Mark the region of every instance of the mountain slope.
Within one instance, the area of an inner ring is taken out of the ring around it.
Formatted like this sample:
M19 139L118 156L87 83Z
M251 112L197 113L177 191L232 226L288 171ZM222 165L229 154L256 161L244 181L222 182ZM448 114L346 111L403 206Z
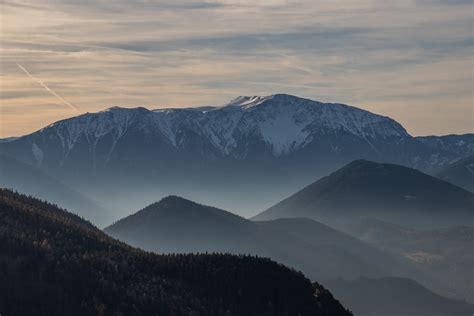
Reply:
M82 147L92 159L95 166L109 163L119 149L120 143L132 134L148 137L160 146L166 146L176 151L184 151L194 146L204 149L210 149L209 153L198 154L229 156L243 158L257 154L257 150L277 157L286 155L304 148L320 136L330 134L337 138L350 137L360 139L364 145L377 151L378 139L392 140L410 137L403 127L392 119L342 104L327 104L287 95L274 95L265 97L240 97L221 107L156 110L152 111L142 108L128 109L116 107L97 113L89 113L55 123L37 132L14 141L13 144L30 144L30 156L25 158L40 165L63 163L73 159L78 147ZM253 142L261 148L247 148ZM195 143L197 135L202 143ZM4 147L16 147L12 144ZM340 147L337 151L345 150Z
M327 281L327 287L340 298L342 302L352 310L356 315L373 316L451 316L472 315L473 310L473 306L461 301L444 298L428 290L412 280L401 278L384 278L380 279L362 278L354 280L335 280Z
M425 271L430 271L451 287L458 289L469 302L474 302L474 280L472 274L472 268L474 264L474 255L472 251L474 247L474 227L466 226L456 226L445 228L421 230L372 219L356 222L350 230L351 234L384 250L407 258Z
M426 170L434 170L459 157L455 153L430 147L412 136L397 122L389 118L343 104L324 103L282 94L263 97L240 97L223 106L215 107L150 110L143 108L128 109L115 107L98 113L88 113L52 124L34 133L0 145L0 152L28 164L33 165L81 192L98 200L108 208L118 210L123 214L132 209L136 209L141 205L118 191L132 193L138 201L151 201L172 193L188 196L248 215L256 209L264 208L277 199L355 159L368 159L402 164ZM234 194L237 190L249 198L241 199ZM217 198L211 201L207 197L211 190ZM253 196L256 189L260 192L258 199ZM137 186L148 189L136 190Z
M284 219L262 222L253 222L219 209L199 204L174 196L163 199L126 218L106 228L105 232L132 245L154 252L174 253L179 252L228 252L238 254L250 254L269 257L302 271L312 279L335 277L352 278L365 275L377 277L391 275L402 275L416 278L429 285L438 284L432 277L421 272L413 267L410 262L388 254L327 226L308 219Z
M158 256L132 248L109 237L87 222L50 204L6 190L0 190L0 270L0 311L8 315L23 315L27 314L44 315L157 315L222 315L349 315L322 287L313 287L302 275L266 259L244 256L216 255L180 255Z
M474 154L474 133L469 133L467 134L459 135L451 134L453 135L437 136L424 136L416 137L416 139L432 148L436 150L449 152L457 154L460 158L469 156Z
M469 191L474 192L474 155L472 155L454 162L445 167L436 173L435 175L439 178L445 181L452 183Z
M245 219L228 212L196 203L176 196L169 196L156 203L152 204L136 213L122 219L110 226L105 228L105 232L130 244L145 249L167 253L190 252L232 252L237 253L242 252L244 245L252 245L254 239L258 233L255 224Z
M256 216L254 219L259 220L273 219L283 217L307 217L341 226L343 224L365 217L371 217L403 224L408 223L412 226L420 226L425 227L472 223L474 198L473 194L453 185L410 168L391 164L384 164L361 160L356 160L328 176L319 180Z
M105 225L106 221L110 216L108 211L69 187L34 167L18 161L6 156L0 155L0 187L5 187L46 200L56 204L64 206L73 212L81 216L89 219L98 225Z

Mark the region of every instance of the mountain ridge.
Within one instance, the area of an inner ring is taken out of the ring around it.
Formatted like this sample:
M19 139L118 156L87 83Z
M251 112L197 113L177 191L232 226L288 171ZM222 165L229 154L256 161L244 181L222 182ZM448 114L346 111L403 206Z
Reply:
M428 145L413 137L395 120L354 107L335 103L325 103L283 94L267 96L240 97L222 106L178 109L149 110L143 107L132 109L115 107L96 113L88 113L52 124L36 132L7 143L0 143L0 153L37 168L101 203L108 209L117 209L121 218L131 209L139 209L141 201L153 202L158 198L173 193L248 215L269 205L305 184L309 183L355 159L363 159L400 164L432 172L460 157L460 153ZM126 198L116 192L133 192L134 199ZM243 200L234 194L237 190L249 198ZM257 198L252 194L258 189L261 195ZM213 192L214 199L209 199L209 192ZM137 190L138 185L145 189Z
M26 137L52 129L56 129L56 136L61 139L63 149L69 149L76 144L78 138L82 136L100 138L106 134L113 133L119 139L131 124L137 124L136 120L143 120L138 122L145 124L147 129L151 129L162 134L167 142L175 147L179 147L176 131L189 128L207 138L211 144L223 155L235 154L234 150L237 142L233 134L238 133L241 128L238 124L250 124L252 128L259 128L265 141L272 147L272 153L276 156L288 154L291 149L297 149L309 142L310 134L305 134L304 129L317 120L316 113L319 117L318 128L329 128L333 130L339 130L363 138L375 135L376 131L372 125L383 124L389 124L384 131L385 136L408 136L407 132L400 124L388 117L375 114L358 108L336 103L325 103L283 94L278 94L264 97L240 97L223 106L205 110L201 108L168 109L150 110L143 107L125 108L115 106L96 113L88 113L53 123ZM277 124L280 129L286 122L290 126L296 125L292 139L279 139L272 128L272 124ZM262 125L257 121L249 121L245 116L247 112L257 112L257 116L263 116L271 123ZM225 129L230 128L230 133L226 133L223 126L219 126L216 116L220 116L222 111L228 116ZM283 118L297 114L296 121L287 121ZM280 116L276 114L286 110L291 111ZM311 120L305 119L307 115L312 115ZM344 113L350 116L350 120L346 119ZM299 146L290 148L294 142ZM298 109L304 113L295 113ZM37 158L37 164L42 162ZM79 124L69 126L75 122ZM113 125L109 124L110 119Z
M474 201L474 194L442 180L423 173L417 170L393 164L381 163L364 160L356 160L302 189L254 217L255 220L270 219L281 217L307 217L330 222L337 218L350 217L372 217L390 220L411 218L413 225L441 225L444 219L449 219L448 223L454 221L460 224L472 221L472 210L471 206ZM457 214L461 218L449 218L452 209L456 210Z

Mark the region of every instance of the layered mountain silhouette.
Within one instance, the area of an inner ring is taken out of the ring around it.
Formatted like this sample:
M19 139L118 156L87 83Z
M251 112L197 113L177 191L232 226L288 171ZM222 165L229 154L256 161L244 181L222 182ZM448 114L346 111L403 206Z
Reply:
M353 280L342 280L342 279L327 281L327 287L341 299L341 301L353 311L355 315L374 316L451 316L472 315L473 310L473 306L465 302L441 297L412 280L401 278L393 278L393 277L377 279L363 277Z
M106 228L105 232L123 241L146 250L162 253L228 252L236 254L252 254L271 258L302 271L312 279L344 277L342 278L355 278L363 275L377 277L392 275L399 275L416 278L425 284L438 287L446 293L448 289L440 284L435 278L415 268L408 260L388 254L357 239L315 221L303 218L292 218L258 222L251 221L219 209L203 205L175 196L171 196L161 200L126 218Z
M319 284L312 285L303 275L269 260L246 256L218 255L155 255L131 247L111 238L88 222L51 204L7 190L1 189L0 194L0 304L0 313L7 315L174 315L303 315L344 316L350 314Z
M456 161L443 168L435 174L439 178L454 184L463 188L469 191L474 192L474 154L465 158Z
M392 119L350 106L333 103L324 103L283 94L261 97L240 97L222 106L210 107L150 110L143 108L130 109L115 107L96 113L88 113L52 124L34 133L0 144L0 153L37 168L75 189L103 203L106 208L116 210L119 215L125 215L128 210L139 208L141 200L151 202L172 192L231 210L243 215L253 215L256 209L263 209L297 189L356 159L366 159L400 164L431 172L465 155L466 151L454 146L433 146L428 140L413 137L398 123ZM234 192L239 192L248 198L242 199ZM213 192L213 200L209 199L209 192ZM258 190L258 199L253 193Z
M473 211L474 195L470 192L451 184L413 169L397 165L379 163L363 160L357 160L312 184L254 217L255 220L265 220L286 217L306 217L342 227L362 218L374 218L410 226L423 227L441 227L453 225L473 224Z
M0 187L9 188L23 193L32 195L37 197L65 207L71 211L94 222L98 225L105 226L107 219L111 217L110 212L85 196L36 168L30 165L17 161L10 157L0 155Z

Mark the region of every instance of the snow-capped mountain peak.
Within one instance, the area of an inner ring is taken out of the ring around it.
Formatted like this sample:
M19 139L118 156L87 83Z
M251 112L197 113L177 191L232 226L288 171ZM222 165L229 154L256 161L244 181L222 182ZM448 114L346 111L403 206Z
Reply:
M69 119L57 122L31 135L35 138L34 151L36 157L47 139L56 139L60 145L64 156L68 156L77 144L87 144L90 152L95 153L99 144L108 144L108 158L124 136L133 134L136 143L145 138L160 144L165 143L179 151L197 147L202 148L202 155L244 158L253 150L260 152L268 152L277 157L289 155L311 144L316 145L322 138L334 150L340 150L342 139L353 138L369 146L375 151L379 150L377 144L390 138L402 139L410 136L401 125L389 118L378 115L350 106L339 104L323 103L284 94L277 94L268 96L242 96L221 107L181 108L149 110L142 107L133 108L113 107L97 113L88 113Z
M229 103L224 106L234 106L240 107L243 109L249 109L253 107L257 106L268 100L273 98L275 96L272 95L268 96L240 96L233 100Z

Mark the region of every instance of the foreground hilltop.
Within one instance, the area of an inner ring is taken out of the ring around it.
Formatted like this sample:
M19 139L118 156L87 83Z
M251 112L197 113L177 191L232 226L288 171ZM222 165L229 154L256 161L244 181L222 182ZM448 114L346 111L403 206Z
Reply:
M39 200L2 189L0 196L0 312L6 315L118 315L286 315L351 315L320 285L313 285L302 275L270 260L246 256L218 255L176 255L160 256L144 252L112 239L88 222L57 207Z

